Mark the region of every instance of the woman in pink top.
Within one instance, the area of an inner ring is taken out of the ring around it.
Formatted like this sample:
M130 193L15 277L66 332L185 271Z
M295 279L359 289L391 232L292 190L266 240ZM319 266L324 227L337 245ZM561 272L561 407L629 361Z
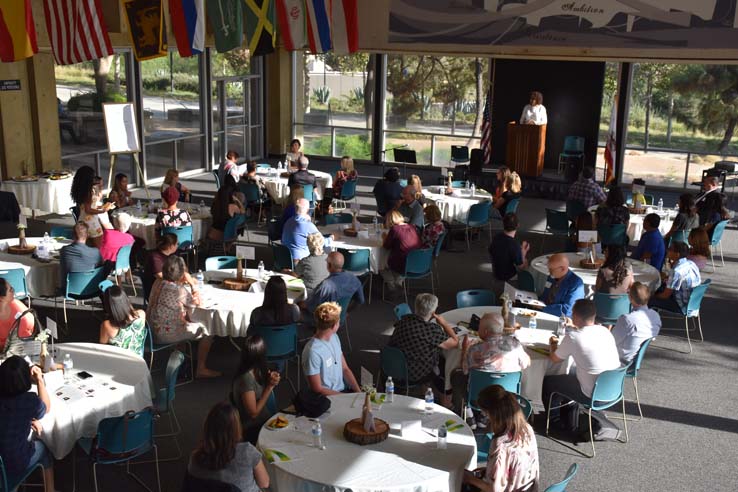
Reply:
M103 236L102 242L100 246L100 253L104 261L115 262L120 248L134 243L135 239L132 235L128 233L131 223L131 216L126 213L119 213L116 217L115 221L117 225L117 229L106 230Z
M14 298L15 292L9 282L0 277L0 351L4 351L8 337L16 319L16 315L22 313L28 309L22 302ZM18 333L20 337L28 337L33 334L34 324L33 317L26 315L21 318Z

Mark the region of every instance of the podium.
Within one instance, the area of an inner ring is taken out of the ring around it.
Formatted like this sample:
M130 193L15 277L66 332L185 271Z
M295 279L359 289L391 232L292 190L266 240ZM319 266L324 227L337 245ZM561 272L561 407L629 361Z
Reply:
M542 174L544 160L546 125L540 125L518 124L515 122L509 122L507 128L506 165L512 170L523 176L537 177Z

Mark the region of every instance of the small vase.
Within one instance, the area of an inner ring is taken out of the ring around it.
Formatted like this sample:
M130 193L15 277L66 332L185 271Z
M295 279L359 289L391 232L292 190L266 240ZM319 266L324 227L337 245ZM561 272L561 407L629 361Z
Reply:
M18 243L19 248L27 248L27 243L25 233L25 228L21 228L20 230L19 228L19 245Z

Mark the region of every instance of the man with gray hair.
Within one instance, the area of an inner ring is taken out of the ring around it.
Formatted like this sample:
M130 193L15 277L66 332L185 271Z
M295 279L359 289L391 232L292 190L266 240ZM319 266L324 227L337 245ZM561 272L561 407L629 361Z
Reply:
M100 247L100 253L104 261L115 263L120 248L134 243L134 237L128 233L132 220L131 216L124 212L120 212L115 218L116 229L105 229Z
M423 207L416 198L416 189L411 185L407 185L402 192L402 202L398 209L405 219L406 222L415 226L420 231L422 231L424 224L424 214Z
M312 313L321 304L325 302L339 302L340 299L348 297L352 298L355 296L359 304L363 304L364 300L363 285L352 272L343 272L344 258L341 252L333 252L328 255L326 260L329 276L322 281L305 302L305 307Z
M305 185L315 185L316 177L307 171L308 161L307 157L301 156L297 162L298 170L290 175L288 179L288 186Z
M307 294L309 297L322 281L328 277L330 273L327 266L326 257L324 253L324 236L320 233L313 233L308 235L307 240L307 245L310 255L304 258L294 267L294 272L288 271L284 272L294 275L303 280Z
M310 234L319 233L318 229L312 222L311 218L308 213L309 209L309 201L303 198L301 198L296 201L295 207L296 215L287 220L283 228L281 241L283 245L289 248L292 255L293 260L298 261L308 256L310 252L307 246L307 238ZM326 245L330 245L331 236L325 240Z
M431 382L439 393L443 394L442 402L447 405L450 401L444 390L443 368L439 366L441 350L454 348L458 346L458 339L451 324L446 321L443 317L435 312L438 306L438 299L435 295L425 293L416 295L414 313L404 316L395 323L394 330L388 345L400 349L406 356L409 381L412 384Z

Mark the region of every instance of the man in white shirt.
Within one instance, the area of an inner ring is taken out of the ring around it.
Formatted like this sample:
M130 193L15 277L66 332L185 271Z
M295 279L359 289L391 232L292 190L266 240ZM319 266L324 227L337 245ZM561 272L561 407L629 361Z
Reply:
M224 184L226 176L230 175L237 184L239 182L240 178L239 170L237 162L240 156L237 152L230 150L226 155L226 160L221 163L218 170L219 179L222 186Z
M634 282L629 291L630 302L633 308L631 312L620 316L612 330L612 334L615 340L621 362L628 365L635 357L641 345L647 340L657 336L662 325L661 319L658 313L648 307L650 292L646 285L639 282Z
M580 299L574 304L571 321L573 326L568 327L567 333L556 348L556 343L552 341L550 360L555 363L565 361L569 356L573 357L576 367L576 374L553 375L545 376L543 384L543 402L547 409L551 395L555 392L550 402L552 407L560 406L563 402L563 394L572 400L581 403L590 403L595 381L600 373L620 367L620 362L614 338L608 329L603 326L595 324L596 310L594 301L586 299ZM564 425L573 432L578 426L578 411L572 411ZM606 422L603 416L597 416L593 413L593 418ZM551 416L557 415L558 411L552 409Z

